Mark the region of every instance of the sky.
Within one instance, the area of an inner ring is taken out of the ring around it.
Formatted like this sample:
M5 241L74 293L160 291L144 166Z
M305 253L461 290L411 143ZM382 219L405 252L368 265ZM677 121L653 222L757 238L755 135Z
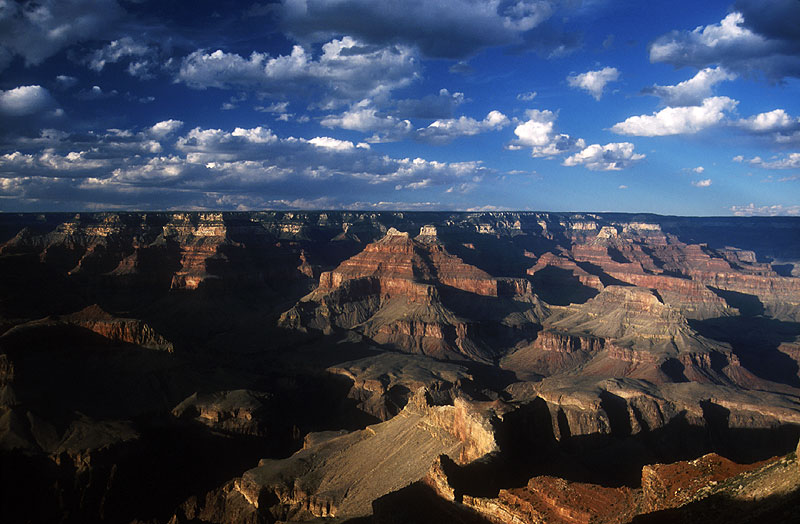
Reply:
M765 0L644 2L636 0L288 0L278 1L0 0L0 211L215 210L281 209L618 211L684 215L800 215L800 0Z

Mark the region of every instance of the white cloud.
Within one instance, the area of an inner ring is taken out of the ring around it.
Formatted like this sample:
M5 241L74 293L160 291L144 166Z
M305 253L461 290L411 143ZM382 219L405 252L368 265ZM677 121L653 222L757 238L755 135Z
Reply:
M776 109L772 111L758 114L745 119L739 119L737 125L751 132L760 133L776 132L794 129L800 127L800 118L794 118L787 114L784 109Z
M759 157L754 157L748 161L751 165L755 165L762 168L769 169L796 169L800 168L800 153L792 152L782 158L777 157L772 160L766 161Z
M596 100L600 100L606 85L611 82L619 80L620 72L616 68L610 67L604 67L603 69L595 71L589 71L585 73L574 75L574 74L567 77L568 84L572 87L583 89L591 94Z
M521 101L531 101L537 96L537 92L533 91L529 91L531 92L527 92L519 93L516 98Z
M168 120L159 122L149 128L148 132L150 134L158 139L163 139L176 131L182 127L184 123L179 120L170 119Z
M26 116L41 112L53 106L55 102L48 91L44 88L38 85L31 85L29 86L22 86L4 91L0 89L0 114L8 116Z
M693 168L692 171L697 174L702 174L705 170L706 169L702 166L700 166Z
M407 136L414 128L409 120L401 120L390 115L379 114L377 109L371 106L370 99L365 99L340 115L329 115L322 120L321 124L326 127L335 127L350 130L376 133L367 141L372 142L383 142L401 139Z
M729 208L732 213L737 216L800 216L800 205L784 206L780 204L756 206L753 202L745 205L734 205Z
M710 179L703 179L705 180L693 181L691 183L692 185L699 188L703 188L708 187L712 184L712 180Z
M644 93L651 94L660 97L666 106L691 106L701 104L704 99L710 97L714 86L723 81L736 79L736 75L728 72L720 67L702 69L692 78L672 86L655 85L651 88L645 89Z
M618 134L638 136L661 136L683 134L692 134L720 123L725 116L725 112L732 111L739 102L727 97L713 97L703 100L702 105L683 107L667 107L651 115L634 116L614 125L611 130Z
M625 142L623 143L610 143L603 146L597 144L593 144L585 148L581 151L565 159L562 165L569 166L573 166L582 165L591 170L598 171L614 171L624 169L637 162L645 158L645 154L640 154L634 153L634 144Z
M782 24L797 24L797 12L796 2L771 2L770 9L765 9L763 1L753 2L750 8L741 1L737 5L748 9L748 17L758 21L764 34L753 31L741 11L733 11L718 23L698 27L691 31L673 31L656 39L650 46L650 62L666 62L678 67L691 66L700 68L716 64L730 71L747 74L760 71L773 80L779 80L787 76L800 76L800 60L797 53L797 35L790 30L775 29ZM770 21L756 20L764 17L763 11L768 11Z
M667 61L675 58L678 53L703 53L715 48L726 48L736 45L742 45L746 47L756 47L764 44L764 39L743 26L744 18L740 12L731 12L718 24L711 24L705 27L699 26L692 31L684 33L674 32L668 37L663 37L655 41L650 47L650 58L652 62Z
M231 134L234 137L239 137L243 138L248 142L256 144L262 144L275 143L278 139L277 137L270 129L259 126L251 129L237 127Z
M349 141L345 141L329 137L316 137L309 140L307 142L319 148L333 150L338 152L351 151L355 149L355 145Z
M457 119L436 120L425 128L417 130L416 137L420 140L436 143L445 143L453 140L459 137L476 135L488 131L498 130L510 124L508 117L499 111L491 110L481 122L470 117L462 116Z
M528 120L517 126L513 132L518 138L511 144L511 148L532 147L532 157L547 157L586 147L583 139L575 139L566 134L555 133L555 121L558 115L548 110L527 110L526 114Z
M203 89L210 87L224 88L241 87L251 87L265 94L296 94L300 91L323 90L328 96L327 103L331 106L351 100L384 95L394 89L407 85L418 77L418 61L412 48L397 45L383 48L366 47L347 35L339 40L333 40L323 45L321 57L314 59L302 46L294 46L290 55L284 55L273 58L264 53L253 52L249 58L219 50L209 53L199 49L183 59L177 79L194 88Z

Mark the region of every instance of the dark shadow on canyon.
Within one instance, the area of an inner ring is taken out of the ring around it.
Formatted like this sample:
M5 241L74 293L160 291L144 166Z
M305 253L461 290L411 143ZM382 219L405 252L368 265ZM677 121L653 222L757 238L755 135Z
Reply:
M729 343L743 366L760 378L800 388L800 377L798 377L798 362L779 349L782 342L794 342L800 335L800 323L779 320L762 316L748 316L746 317L720 317L702 321L694 320L689 321L691 327L703 336L723 342Z
M785 454L793 450L800 435L800 426L787 424L771 429L747 429L729 427L729 410L708 401L703 404L704 427L691 424L683 412L662 428L644 430L633 434L627 409L623 412L623 399L607 392L601 402L607 408L612 434L571 435L564 431L567 422L556 416L555 427L561 430L562 439L556 440L553 417L544 400L538 399L507 415L495 429L502 452L461 467L450 461L445 461L444 468L458 496L496 497L500 489L525 486L531 477L545 475L610 487L640 487L642 467L647 464L690 460L712 451L739 463L750 463Z

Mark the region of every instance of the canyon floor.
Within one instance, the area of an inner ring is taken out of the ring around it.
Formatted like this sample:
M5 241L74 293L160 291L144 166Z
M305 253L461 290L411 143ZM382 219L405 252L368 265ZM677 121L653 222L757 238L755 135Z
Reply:
M142 212L142 213L0 214L0 522L206 523L341 522L358 523L501 523L800 522L800 218L701 218L605 213Z

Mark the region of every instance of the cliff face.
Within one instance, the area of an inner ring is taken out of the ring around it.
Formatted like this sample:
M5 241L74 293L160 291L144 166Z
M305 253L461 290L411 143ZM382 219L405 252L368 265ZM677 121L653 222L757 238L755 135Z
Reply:
M480 319L460 314L449 304L455 300L481 300L485 298L502 312L512 302L520 314L516 319L517 324L534 324L541 311L528 283L521 279L498 279L450 254L439 241L435 227L429 225L423 227L419 236L411 238L410 234L390 228L383 238L366 246L362 252L344 261L335 269L321 274L319 287L282 316L280 322L284 326L297 329L310 328L329 332L334 328L356 329L377 343L409 352L448 358L493 361L498 351L477 334ZM500 321L511 322L511 317Z
M421 478L440 455L448 456L457 463L467 463L497 450L490 421L495 415L493 409L458 400L452 406L430 406L426 400L424 387L418 391L403 410L392 419L357 432L340 435L310 435L304 448L287 459L262 461L257 468L247 471L236 484L237 488L255 508L280 520L288 519L297 520L318 517L357 517L371 514L371 501ZM372 474L379 469L383 474Z
M731 501L746 514L755 499L780 520L793 499L794 457L770 460L795 448L800 432L800 250L800 219L692 218L583 213L172 212L0 215L0 489L12 503L0 505L0 520L46 522L264 522L354 518L374 522L623 522L707 514L720 501Z

